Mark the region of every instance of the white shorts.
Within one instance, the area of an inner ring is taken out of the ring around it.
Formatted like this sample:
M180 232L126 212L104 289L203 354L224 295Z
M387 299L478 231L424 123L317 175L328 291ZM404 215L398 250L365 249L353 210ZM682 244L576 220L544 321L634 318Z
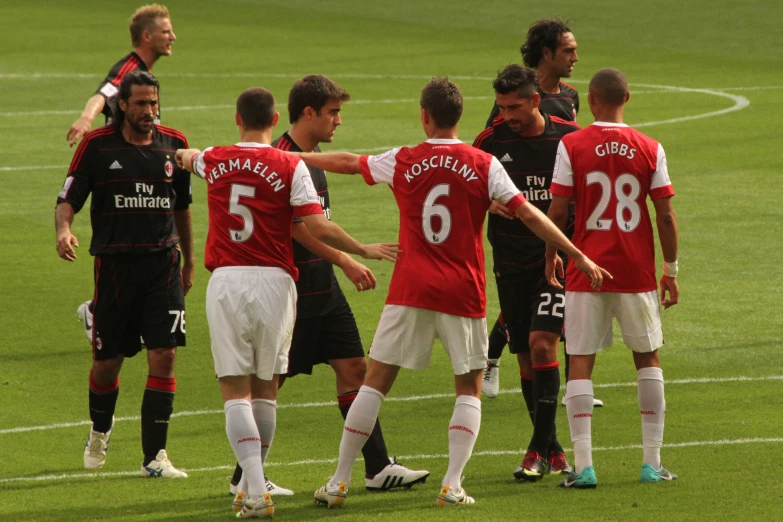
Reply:
M451 361L455 375L461 375L473 370L486 368L488 346L486 318L471 318L451 315L430 310L398 305L386 305L383 310L369 354L373 360L410 369L422 369L428 367L432 352L433 344L436 338L441 340Z
M271 380L273 375L286 373L294 323L297 293L294 282L290 275L282 269L271 267L223 267L215 270L207 286L206 313L209 327L215 370L217 377L247 375L255 375L262 380Z
M565 306L565 327L566 349L568 354L583 355L594 354L613 344L612 318L616 317L621 329L624 343L631 351L642 353L655 351L663 345L663 341L660 308L656 291L641 293L628 293L574 292L566 291Z

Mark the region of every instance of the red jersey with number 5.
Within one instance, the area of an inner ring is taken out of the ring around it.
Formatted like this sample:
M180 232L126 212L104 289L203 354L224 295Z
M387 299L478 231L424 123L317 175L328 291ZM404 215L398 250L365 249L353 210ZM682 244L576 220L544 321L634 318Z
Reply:
M646 202L648 194L652 200L673 196L674 192L669 178L664 150L658 142L624 124L596 122L586 128L563 137L559 146L551 188L551 194L574 198L576 218L572 242L596 263L609 271L615 279L604 278L601 292L641 293L656 290L655 252L652 226ZM588 278L572 263L567 268L567 287L569 291L592 292Z
M415 147L398 148L377 156L361 156L362 176L368 184L385 183L391 186L400 212L399 240L401 253L395 266L386 303L421 308L458 316L480 318L486 314L483 226L487 211L493 199L498 199L513 212L526 201L494 156L454 139L431 139Z
M323 213L322 208L307 168L300 159L264 144L252 143L239 143L232 146L208 148L193 158L193 172L207 181L208 193L209 225L205 253L205 266L210 272L219 267L238 266L278 267L287 271L296 281L298 272L293 262L292 241L292 217Z

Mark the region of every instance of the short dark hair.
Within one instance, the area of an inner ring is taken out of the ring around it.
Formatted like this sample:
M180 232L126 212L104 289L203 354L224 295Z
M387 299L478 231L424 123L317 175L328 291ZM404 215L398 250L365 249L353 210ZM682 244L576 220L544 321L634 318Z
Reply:
M261 87L255 87L247 89L241 93L236 102L236 110L242 121L243 126L248 130L264 130L272 126L275 113L275 101L274 97L270 91Z
M446 129L456 126L460 119L463 111L463 99L459 88L446 77L435 77L422 89L420 101L420 105L430 116L433 120L437 128Z
M539 81L536 69L521 66L516 64L512 64L507 66L499 72L497 77L493 82L493 87L496 93L505 95L514 92L521 98L530 99L535 93L539 92Z
M322 75L308 75L295 82L290 91L288 101L289 122L293 124L300 118L307 107L312 107L320 116L320 111L329 101L336 100L343 102L350 100L350 94L335 82L328 78Z
M562 34L572 32L570 27L564 21L554 18L548 19L538 20L531 25L528 31L525 43L520 48L524 64L529 67L533 68L537 67L543 56L543 50L547 47L554 54L558 48Z
M155 88L156 93L159 92L159 84L157 80L151 73L137 69L125 75L120 83L116 105L114 108L114 123L121 129L124 118L124 112L120 106L119 101L128 101L132 93L132 86L151 86Z
M628 88L627 80L624 74L617 69L611 68L603 68L596 72L592 78L589 85L589 92L600 99L603 104L611 106L620 106L624 104Z

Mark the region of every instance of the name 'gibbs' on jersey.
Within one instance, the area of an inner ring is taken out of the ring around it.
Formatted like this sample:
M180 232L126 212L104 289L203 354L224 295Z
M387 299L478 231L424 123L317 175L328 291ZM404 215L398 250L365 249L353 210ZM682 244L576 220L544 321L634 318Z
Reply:
M264 144L252 143L238 143L232 146L210 147L193 158L193 170L207 181L208 193L209 225L205 256L205 266L210 272L221 267L235 266L276 267L285 269L295 281L299 275L292 257L292 217L323 213L305 163L297 158Z
M190 174L178 168L175 162L175 150L188 147L186 137L177 130L155 125L153 133L153 141L151 145L139 146L128 143L114 126L105 126L86 134L75 153L64 185L57 203L68 202L77 213L92 192L90 210L93 233L90 248L91 255L109 255L123 253L140 254L159 251L175 246L179 239L174 221L174 212L188 209L191 201Z
M377 156L361 156L362 176L368 184L385 183L391 186L400 212L399 240L401 253L395 265L386 304L420 308L458 316L480 318L486 315L485 276L482 230L485 216L492 200L497 198L513 212L526 201L511 181L499 161L490 155L455 139L431 139L413 148L398 148Z
M574 198L576 217L573 243L597 264L605 268L613 275L614 279L605 279L600 292L617 292L638 293L656 290L655 253L652 226L646 202L647 194L653 200L673 196L674 192L669 178L664 150L658 142L623 124L596 122L588 127L563 138L559 146L551 192L555 195ZM589 280L571 264L567 270L567 287L569 291L592 292Z
M543 113L545 121L544 132L537 136L523 137L515 132L500 118L493 126L486 129L475 139L474 146L497 157L514 183L528 201L546 214L551 202L550 187L558 145L562 137L578 130L578 125ZM488 220L488 238L493 248L494 273L499 276L543 269L546 243L538 237L519 219L512 220L490 213ZM566 232L570 236L573 220L571 215Z

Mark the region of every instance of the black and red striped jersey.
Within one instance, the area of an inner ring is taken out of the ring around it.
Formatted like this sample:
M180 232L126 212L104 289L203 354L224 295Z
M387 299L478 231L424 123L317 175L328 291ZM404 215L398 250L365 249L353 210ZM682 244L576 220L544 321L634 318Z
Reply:
M299 277L296 283L298 296L297 303L297 317L312 317L324 314L329 310L325 308L329 303L329 298L332 291L338 285L332 264L307 249L295 240L293 240L294 263L299 272ZM308 169L324 213L327 219L331 219L331 214L328 187L325 173L322 169L307 165ZM281 137L274 141L272 145L280 150L296 152L303 152L286 131ZM294 217L294 222L301 222L301 218ZM320 148L316 145L314 152L320 152Z
M129 73L135 70L149 71L145 63L138 54L132 52L118 61L111 69L106 77L100 84L95 93L103 96L106 100L102 112L105 117L105 123L108 124L113 121L117 105L117 97L122 79ZM155 122L156 124L160 124L160 104L158 104L158 111Z
M121 253L141 254L163 250L175 246L179 239L174 220L174 212L188 209L191 202L190 173L178 168L175 161L175 150L189 147L185 136L175 129L155 125L153 132L153 142L149 145L139 146L128 143L114 126L101 127L85 135L75 153L57 203L68 203L79 213L91 193L90 214L93 232L90 248L91 255L107 255Z
M545 114L545 131L538 136L523 137L516 133L500 119L493 126L486 129L475 139L474 146L495 156L505 168L515 185L529 202L546 214L551 203L550 186L552 180L558 146L562 137L580 129L576 123ZM494 272L499 276L543 268L546 243L538 237L519 219L511 220L489 213L487 237L493 247ZM566 229L567 236L572 232L573 222L572 216Z
M560 92L556 94L551 94L538 90L541 98L539 109L542 112L559 118L566 121L576 121L579 110L579 99L578 92L572 87L562 82L559 82ZM497 121L502 121L497 105L495 104L487 121L485 127L490 127Z

